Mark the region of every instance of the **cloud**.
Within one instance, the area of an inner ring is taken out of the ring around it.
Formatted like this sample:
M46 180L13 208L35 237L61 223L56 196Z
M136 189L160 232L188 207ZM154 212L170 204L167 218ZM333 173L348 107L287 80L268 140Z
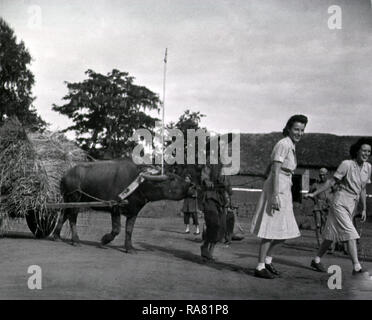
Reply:
M37 31L27 28L27 5L21 2L3 1L1 9L4 17L15 29L17 35L24 40L35 60L32 67L36 77L35 93L38 97L35 103L42 116L56 127L63 127L66 119L51 111L51 103L58 103L67 92L64 81L80 81L85 78L84 71L89 68L105 74L115 68L128 72L136 77L136 83L142 84L161 95L162 89L163 58L165 46L169 49L168 63L166 105L166 119L175 121L186 108L206 114L202 124L215 131L220 128L254 132L279 131L292 113L305 113L315 122L310 121L307 130L345 134L370 134L368 120L372 114L369 105L371 98L371 68L370 59L372 48L370 2L361 0L350 1L338 0L270 0L266 1L220 0L150 0L102 1L71 0L66 2L48 1L39 1L43 19L42 29ZM328 6L334 4L341 5L343 14L343 30L329 30L327 26Z

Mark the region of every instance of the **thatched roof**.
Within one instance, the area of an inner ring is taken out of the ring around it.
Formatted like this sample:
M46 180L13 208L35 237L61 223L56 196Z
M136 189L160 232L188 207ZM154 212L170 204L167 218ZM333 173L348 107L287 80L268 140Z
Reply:
M298 163L298 167L309 168L318 168L325 167L332 170L336 169L342 160L349 158L349 147L361 137L357 136L339 136L331 134L311 133L307 133L296 147L296 151ZM264 175L269 164L271 151L276 143L283 137L281 133L277 132L266 134L241 134L240 137L240 162L240 174L247 175Z

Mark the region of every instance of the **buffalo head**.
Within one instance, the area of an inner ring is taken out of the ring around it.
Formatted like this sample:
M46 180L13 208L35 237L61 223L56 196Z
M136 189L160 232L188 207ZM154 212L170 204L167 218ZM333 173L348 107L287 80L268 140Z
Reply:
M146 197L149 201L168 200L182 200L187 196L189 189L192 185L179 176L175 174L169 173L170 174L160 176L142 175L145 179L142 185L141 191L146 195Z

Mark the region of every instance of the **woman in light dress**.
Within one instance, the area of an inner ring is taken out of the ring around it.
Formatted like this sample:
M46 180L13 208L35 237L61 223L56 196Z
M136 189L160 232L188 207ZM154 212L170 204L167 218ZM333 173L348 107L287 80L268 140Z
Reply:
M320 272L326 272L326 270L320 261L321 257L327 252L333 241L347 242L348 249L353 265L353 275L358 275L364 273L358 259L356 240L359 236L353 223L353 214L359 200L361 200L362 206L362 222L366 221L366 184L370 183L371 169L371 164L367 162L371 153L371 148L372 142L366 138L361 138L355 144L351 146L350 151L351 160L344 160L339 166L332 179L329 179L326 184L314 192L305 196L313 198L318 194L328 189L337 184L338 186L325 226L323 236L324 240L320 247L316 257L311 262L311 267Z
M264 184L263 190L257 205L251 228L251 232L261 239L258 264L255 270L255 276L261 278L272 279L280 275L279 271L274 268L272 261L272 255L275 247L288 239L299 237L300 233L294 216L291 190L292 182L292 175L297 165L295 150L295 145L300 141L307 123L307 117L303 115L294 115L288 121L283 131L284 138L275 145L271 155L271 166L270 173Z

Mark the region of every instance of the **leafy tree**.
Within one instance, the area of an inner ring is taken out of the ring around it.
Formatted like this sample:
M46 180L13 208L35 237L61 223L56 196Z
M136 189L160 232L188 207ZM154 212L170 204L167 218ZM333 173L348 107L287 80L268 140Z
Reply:
M188 108L179 118L179 119L176 123L172 122L167 126L170 128L175 128L180 129L186 138L187 133L187 129L193 129L195 130L200 129L200 125L201 119L206 116L205 115L200 113L201 112L191 112Z
M8 117L16 116L24 126L34 130L41 129L45 129L46 124L37 113L32 104L35 98L32 95L32 87L34 84L34 76L28 67L32 59L22 40L18 43L14 32L4 20L0 17L0 124Z
M200 125L201 119L206 116L200 112L193 112L188 109L179 117L178 122L170 122L167 127L171 129L176 128L182 132L185 139L184 142L184 152L185 150L184 159L184 164L178 164L174 166L174 171L179 174L184 175L187 173L191 174L194 177L196 177L200 168L198 165L194 165L198 162L197 158L198 152L198 140L195 141L196 145L195 164L187 164L187 149L190 143L193 143L193 141L187 141L187 130L191 129L195 130L202 129L206 130L206 128L201 128ZM168 142L168 145L172 143Z
M65 115L72 119L73 125L65 129L65 131L71 130L75 131L78 143L93 156L100 158L105 154L110 158L114 158L130 154L136 142L130 140L135 130L142 128L152 131L155 126L156 119L144 112L150 110L155 110L159 111L159 99L157 95L145 87L134 84L134 77L129 76L128 72L122 72L115 69L106 75L101 74L89 69L85 73L89 78L81 82L73 83L66 82L69 93L63 99L69 101L61 106L53 105L53 110Z

